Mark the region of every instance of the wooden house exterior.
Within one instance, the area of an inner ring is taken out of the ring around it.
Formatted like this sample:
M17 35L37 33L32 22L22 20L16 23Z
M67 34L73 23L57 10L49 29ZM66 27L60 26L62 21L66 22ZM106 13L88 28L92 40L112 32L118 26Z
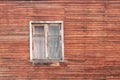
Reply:
M12 1L6 0L1 0L0 3L0 80L120 80L120 0L28 0L24 1L16 0ZM54 65L56 64L51 65L41 64L43 65L37 64L37 65L30 61L30 21L62 21L63 23L63 40L65 40L61 43L65 45L63 46L64 50L64 60L61 62L57 62L60 64L58 65Z

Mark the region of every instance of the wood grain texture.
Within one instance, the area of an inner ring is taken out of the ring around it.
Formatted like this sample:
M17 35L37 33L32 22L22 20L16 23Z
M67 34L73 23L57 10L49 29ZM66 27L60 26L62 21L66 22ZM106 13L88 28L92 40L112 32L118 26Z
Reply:
M41 1L33 0L21 1L17 0L11 1L5 0L1 0L0 3L0 80L120 80L120 0L65 0L39 0ZM65 57L65 61L64 63L60 63L60 66L37 65L33 65L29 60L30 55L29 50L29 21L32 21L30 20L40 21L44 20L48 21L52 20L57 21L62 20L60 21L64 21L64 33Z

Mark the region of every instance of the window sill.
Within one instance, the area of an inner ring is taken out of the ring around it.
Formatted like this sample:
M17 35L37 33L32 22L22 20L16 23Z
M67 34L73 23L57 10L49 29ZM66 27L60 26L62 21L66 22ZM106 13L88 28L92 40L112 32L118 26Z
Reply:
M60 62L64 62L64 60L56 59L33 59L31 62L35 65L42 65L55 66L60 66Z

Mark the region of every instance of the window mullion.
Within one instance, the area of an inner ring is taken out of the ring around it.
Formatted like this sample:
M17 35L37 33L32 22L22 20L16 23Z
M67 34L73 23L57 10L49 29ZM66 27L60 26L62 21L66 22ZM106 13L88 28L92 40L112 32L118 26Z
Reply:
M48 24L44 24L45 26L45 51L46 49L45 53L45 57L47 60L48 56Z

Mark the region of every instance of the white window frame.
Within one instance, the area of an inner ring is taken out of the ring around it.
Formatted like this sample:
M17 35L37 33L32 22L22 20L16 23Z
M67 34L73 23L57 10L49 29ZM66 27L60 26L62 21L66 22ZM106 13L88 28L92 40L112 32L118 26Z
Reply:
M64 32L63 21L30 21L29 24L29 29L30 43L30 60L32 63L33 59L33 52L32 54L33 51L32 46L33 48L32 41L32 37L33 39L32 33L33 35L32 28L32 24L36 24L34 23L38 24L42 24L43 22L43 24L54 23L52 24L57 23L59 24L60 22L61 26L61 39L62 45L61 43L62 47L62 54L61 52L62 56L62 60L61 58L60 62L64 62Z

